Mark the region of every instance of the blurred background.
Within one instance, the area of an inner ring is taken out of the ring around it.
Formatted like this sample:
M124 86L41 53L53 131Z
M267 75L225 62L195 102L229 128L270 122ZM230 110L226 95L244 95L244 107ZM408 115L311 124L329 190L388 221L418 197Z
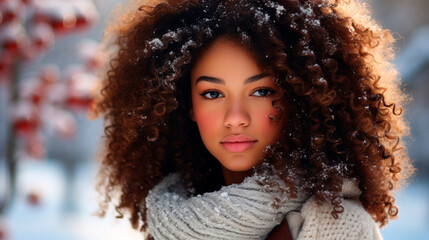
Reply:
M130 227L127 220L116 220L112 211L102 220L94 215L97 209L97 196L95 189L98 151L101 145L103 130L102 119L94 119L88 113L99 86L99 81L95 73L106 58L99 47L106 24L111 18L110 11L126 0L0 0L0 240L49 240L142 239L142 235ZM418 170L407 186L396 193L401 216L382 230L383 239L426 239L429 234L429 14L429 0L372 0L373 14L382 26L391 30L397 40L397 57L396 64L402 76L404 89L413 99L405 112L411 127L411 137L407 139L410 155Z

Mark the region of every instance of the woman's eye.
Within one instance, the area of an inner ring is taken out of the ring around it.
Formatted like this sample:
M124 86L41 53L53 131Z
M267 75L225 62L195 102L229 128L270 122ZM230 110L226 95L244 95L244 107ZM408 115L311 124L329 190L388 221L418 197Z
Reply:
M200 95L208 99L215 99L220 97L224 97L223 96L220 92L216 91L208 91L204 92Z
M260 97L265 97L274 93L274 91L269 89L259 89L255 91L255 93L254 91L252 95Z

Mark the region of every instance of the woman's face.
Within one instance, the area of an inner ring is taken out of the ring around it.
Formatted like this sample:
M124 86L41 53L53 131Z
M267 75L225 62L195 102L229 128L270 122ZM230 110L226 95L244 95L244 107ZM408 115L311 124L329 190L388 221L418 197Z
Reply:
M219 38L206 50L196 62L191 73L191 81L192 103L191 118L197 123L202 140L209 152L228 170L236 172L247 171L260 163L265 147L277 141L280 135L286 116L272 105L273 100L282 97L283 92L275 83L272 77L263 72L250 52L238 44L225 38ZM277 121L271 120L269 116L283 116ZM278 101L277 105L283 104Z

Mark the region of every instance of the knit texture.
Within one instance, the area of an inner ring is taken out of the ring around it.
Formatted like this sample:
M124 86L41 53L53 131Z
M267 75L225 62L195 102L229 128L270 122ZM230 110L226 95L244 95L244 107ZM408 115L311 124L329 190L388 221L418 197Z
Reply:
M305 197L298 193L298 199L287 199L287 194L274 187L262 186L256 182L257 176L248 177L240 184L235 184L221 188L220 190L193 197L186 197L185 190L182 185L178 174L171 174L165 178L151 190L146 200L148 232L157 240L192 239L227 239L242 240L265 239L275 226L279 224L286 216L293 238L297 240L315 239L320 240L341 240L345 239L356 240L382 240L377 224L361 205L358 199L360 192L355 182L346 180L343 185L343 199L342 204L344 211L338 215L339 219L334 219L331 214L333 206L327 203L319 205L313 197L304 202ZM286 201L278 202L279 208L272 207L277 199L286 199ZM274 177L275 181L287 190L282 181Z
M331 214L332 209L332 205L326 204L319 206L312 200L305 204L301 212L304 217L304 223L297 239L302 240L318 239L319 240L341 240L345 239L360 240L369 240L382 239L380 235L377 227L370 215L365 211L363 209L359 202L352 200L343 200L342 206L344 207L344 212L338 215L339 219L334 219Z
M357 183L349 180L345 180L342 189L343 198L342 203L344 210L341 214L338 214L338 219L334 219L331 214L333 206L327 202L319 206L315 199L311 198L304 204L300 212L291 212L287 214L287 220L292 233L293 238L299 240L345 240L381 240L382 238L377 225L368 212L366 212L358 199L361 192L357 187Z
M284 202L277 202L280 207L273 207L278 199L287 199L287 194L276 187L262 186L256 182L258 176L247 177L242 183L223 187L218 191L207 193L193 197L186 197L184 189L180 182L179 174L173 174L166 177L157 185L151 191L146 199L148 232L157 240L168 239L232 239L236 240L243 239L265 239L275 226L280 224L287 212L299 210L304 202L304 198L289 199ZM286 189L285 185L277 178L279 185Z

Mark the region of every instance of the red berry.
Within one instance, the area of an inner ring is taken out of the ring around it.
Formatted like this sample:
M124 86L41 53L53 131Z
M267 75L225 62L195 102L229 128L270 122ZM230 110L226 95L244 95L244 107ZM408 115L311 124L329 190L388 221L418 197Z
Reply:
M4 12L2 15L2 24L8 23L12 21L17 18L16 14L15 14L12 12L7 11L9 12Z
M76 17L73 13L69 12L64 12L66 13L62 13L58 16L55 16L55 17L51 19L51 25L55 33L64 33L71 29L75 27L76 23Z
M38 119L34 118L19 118L21 119L16 119L13 125L17 132L19 133L26 134L35 132L38 128L39 127L39 123Z
M35 206L36 206L40 205L41 201L41 199L39 195L40 194L34 193L36 192L32 192L27 195L27 201L30 205Z
M62 20L57 20L58 19L54 20L50 20L52 21L50 23L52 27L55 32L64 32L65 28Z
M67 99L67 103L69 106L81 108L87 109L88 108L92 105L93 101L93 99L88 97L76 97L72 96Z
M35 94L31 96L31 100L35 105L39 105L42 100L42 96L39 94Z
M76 27L79 28L84 28L88 26L89 25L88 20L85 18L86 17L81 15L77 17L76 20Z
M21 0L25 5L29 5L33 3L33 0Z
M6 39L3 41L2 48L11 53L18 53L19 49L19 47L18 42L14 39Z
M4 61L3 62L1 58L0 60L0 73L4 73L9 71L11 66L10 65L10 64Z
M0 48L4 49L3 53L4 55L15 56L18 54L21 49L22 43L24 42L25 38L24 30L20 24L16 22L12 22L0 28Z
M52 28L47 24L42 23L38 23L31 27L31 28L29 32L29 35L32 40L33 44L37 49L39 51L44 51L48 48L54 44L55 38Z
M19 16L22 10L21 5L21 3L14 0L12 1L6 1L0 2L2 5L0 10L2 13L2 22L4 23L8 23L14 21L14 20L19 18L21 16Z
M36 124L33 123L25 120L19 120L14 123L14 127L17 131L22 132L29 132L34 131L35 127L36 129Z

